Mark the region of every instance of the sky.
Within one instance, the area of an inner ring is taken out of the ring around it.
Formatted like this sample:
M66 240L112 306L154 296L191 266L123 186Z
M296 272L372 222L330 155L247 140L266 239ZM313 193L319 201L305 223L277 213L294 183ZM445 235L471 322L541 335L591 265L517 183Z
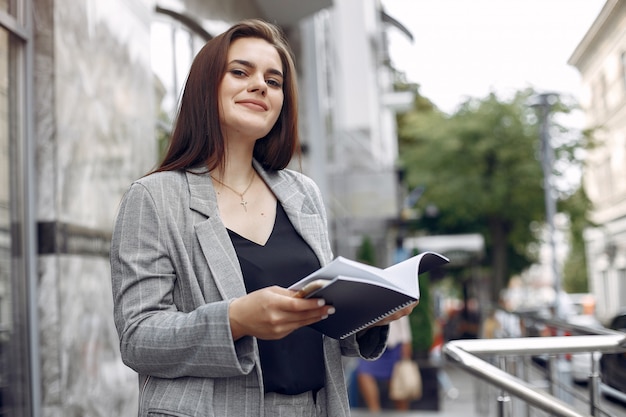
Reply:
M442 110L450 113L468 97L483 98L493 91L502 99L521 89L532 87L541 92L554 92L579 98L581 94L580 76L577 70L566 63L601 10L606 0L381 0L386 13L402 23L414 35L413 43L398 30L391 30L389 36L391 60L395 68L406 73L408 80L420 84L420 93L431 100Z

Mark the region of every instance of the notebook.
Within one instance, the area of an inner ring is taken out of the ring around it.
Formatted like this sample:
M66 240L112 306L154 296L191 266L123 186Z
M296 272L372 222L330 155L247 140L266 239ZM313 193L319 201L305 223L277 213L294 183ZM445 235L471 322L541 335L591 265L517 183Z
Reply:
M335 307L336 312L325 319L309 326L335 339L343 339L364 329L418 300L420 298L418 276L450 261L447 257L434 252L424 252L384 269L378 268L339 256L328 264L292 285L290 289L298 291L296 296L308 298L323 298L327 304Z

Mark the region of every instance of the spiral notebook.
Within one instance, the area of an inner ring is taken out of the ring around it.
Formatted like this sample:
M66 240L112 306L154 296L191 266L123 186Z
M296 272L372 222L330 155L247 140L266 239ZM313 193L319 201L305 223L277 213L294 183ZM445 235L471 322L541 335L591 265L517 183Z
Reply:
M308 294L305 298L322 298L335 307L336 312L325 319L309 326L335 339L343 339L369 326L418 300L420 296L418 279L419 275L449 262L448 258L435 252L424 252L392 266L382 269L341 257L338 257L325 266L289 287L293 290L302 290L308 284L324 279L322 287Z

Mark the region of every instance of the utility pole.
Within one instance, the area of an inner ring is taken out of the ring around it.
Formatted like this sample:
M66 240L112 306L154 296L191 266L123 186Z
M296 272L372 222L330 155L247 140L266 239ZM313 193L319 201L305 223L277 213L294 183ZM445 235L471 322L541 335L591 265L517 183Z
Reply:
M561 277L558 263L555 236L556 231L554 221L556 210L556 200L553 177L554 150L550 140L550 116L552 107L558 100L558 95L554 93L539 94L537 102L533 106L539 110L540 125L541 157L543 171L546 214L546 222L548 226L548 238L551 251L551 266L555 296L553 306L553 318L560 320L564 319L560 301L561 287ZM571 392L564 388L571 384L571 378L568 367L562 355L550 357L549 369L550 389L555 397L567 402L572 400ZM557 330L557 335L563 335L562 330Z
M557 251L555 237L556 230L554 220L556 212L556 199L553 184L553 174L554 150L550 142L550 115L553 105L558 101L558 95L555 93L546 93L538 95L536 103L532 105L539 110L540 126L541 152L541 158L544 180L545 206L549 245L551 252L551 269L553 281L553 286L555 294L554 305L554 317L558 319L563 318L560 303L561 283L561 279L557 256Z

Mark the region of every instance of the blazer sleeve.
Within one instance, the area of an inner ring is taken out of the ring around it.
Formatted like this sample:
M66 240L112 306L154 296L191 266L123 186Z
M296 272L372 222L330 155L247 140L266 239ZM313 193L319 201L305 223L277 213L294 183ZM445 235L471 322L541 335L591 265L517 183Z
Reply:
M244 338L233 344L228 317L228 301L224 300L201 305L192 311L187 312L179 311L174 301L176 279L190 279L190 277L177 277L170 248L171 240L176 238L171 231L173 227L169 222L151 194L142 184L135 183L124 196L115 222L110 255L115 324L120 338L120 351L125 364L140 373L166 378L175 378L185 376L210 377L226 377L246 374L252 371L254 364L254 347L252 338Z
M360 357L364 359L373 360L381 356L385 349L387 344L387 339L389 331L389 325L383 326L373 326L365 330L340 341L341 350L342 356Z

